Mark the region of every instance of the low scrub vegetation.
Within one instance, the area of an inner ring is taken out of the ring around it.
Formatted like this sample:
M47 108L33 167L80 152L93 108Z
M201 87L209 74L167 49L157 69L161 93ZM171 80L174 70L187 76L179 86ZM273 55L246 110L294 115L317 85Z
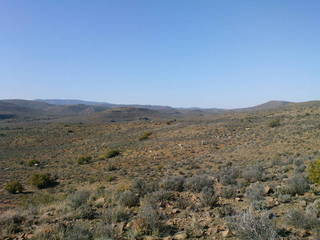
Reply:
M308 176L309 178L313 183L320 184L320 159L317 159L317 160L311 163L308 169Z
M139 140L142 141L149 139L149 138L152 134L152 132L145 132L141 137L140 135Z
M93 159L92 158L91 156L82 156L80 157L79 157L77 161L79 165L80 164L81 165L91 163L89 162Z
M269 218L267 214L260 215L256 213L250 207L250 209L230 218L230 226L233 231L237 234L237 237L242 240L275 240L279 239L278 233L276 228L274 224Z
M115 149L111 150L106 153L106 158L112 158L117 156L120 155L120 151Z
M281 126L280 125L280 119L275 119L269 122L269 127L273 128Z
M10 193L14 194L21 193L23 191L23 187L21 183L18 181L10 181L12 182L8 182L5 186L5 190Z
M32 185L40 189L41 189L53 186L56 183L55 180L50 174L46 173L36 173L31 176L30 181L31 185Z

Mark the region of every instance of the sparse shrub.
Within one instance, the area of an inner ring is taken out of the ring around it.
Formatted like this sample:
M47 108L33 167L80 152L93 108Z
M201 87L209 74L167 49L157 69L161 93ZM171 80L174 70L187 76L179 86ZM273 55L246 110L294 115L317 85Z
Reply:
M80 157L79 157L77 161L79 165L80 164L81 165L91 163L89 162L93 159L92 158L91 156L82 156Z
M320 184L320 159L319 159L315 161L310 164L308 170L308 176L309 178L313 183Z
M177 199L176 199L175 203L175 207L181 209L185 209L190 205L190 201L184 198L179 198Z
M21 193L23 191L23 187L21 183L18 181L10 181L12 182L8 182L5 186L5 190L9 192L10 193L14 194Z
M115 228L112 224L108 223L97 223L94 230L94 239L97 240L106 240L111 239L109 240L116 239L120 239L118 235L117 237L117 232Z
M30 166L30 167L39 165L41 163L37 160L31 160L27 161L28 166Z
M261 200L254 200L250 202L252 203L251 204L250 206L255 210L260 210L258 211L264 210L268 208L268 204L265 201Z
M4 234L12 234L17 233L21 231L21 226L23 222L25 219L18 211L10 210L1 213L0 218L0 228ZM1 235L1 230L0 232L0 237Z
M119 195L118 200L120 205L123 206L128 207L132 207L137 206L139 202L139 198L136 194L132 192L127 190L128 191L126 191L119 193Z
M97 213L94 208L93 208L87 203L83 203L85 204L82 204L78 207L75 210L74 208L74 213L73 218L80 219L88 219L90 220L96 218L97 214Z
M108 151L106 155L107 158L112 158L117 156L120 155L120 151L115 149Z
M150 234L155 235L159 235L159 234L161 230L162 224L160 215L158 211L150 205L143 205L140 209L136 220L134 221L133 228L135 235L141 235L145 234L149 235Z
M289 194L285 194L279 193L277 197L278 201L281 203L289 203L291 200L292 196Z
M224 218L222 217L230 216L228 217L235 215L235 210L231 207L233 206L228 205L224 205L220 207L219 206L218 211L219 217Z
M164 206L168 201L170 201L174 200L174 196L172 192L168 191L161 190L159 191L153 192L145 195L144 198L141 199L141 205L147 205L147 204L151 205L155 207L158 204L160 204L160 206Z
M125 208L121 206L116 206L118 207L111 207L107 209L104 215L105 220L109 223L114 223L127 221L128 220L130 216L129 212Z
M89 199L90 195L90 192L86 191L78 191L69 196L69 205L74 209L78 208L79 207L84 204L86 204Z
M197 175L186 179L184 186L185 189L190 191L193 192L201 192L201 190L205 187L213 187L213 180L211 179L206 175Z
M261 181L263 176L263 168L261 166L257 165L255 166L251 166L245 169L242 173L242 177L249 182L253 183L254 182Z
M149 139L149 138L152 134L152 132L146 132L141 136L139 137L139 141L141 141Z
M204 187L201 192L200 200L202 205L203 206L212 208L213 207L217 204L218 200L218 196L215 193L213 188L205 187Z
M150 181L152 182L146 182L145 180L139 179L135 179L131 187L131 190L136 193L141 197L142 197L148 193L151 193L157 191L158 187L158 183L156 182Z
M71 240L92 240L93 236L88 227L82 224L78 223L79 224L73 225L67 224L69 225L60 224L57 226L51 227L37 233L33 239L38 240L62 240L66 239Z
M109 182L111 182L115 180L117 178L114 176L110 175L106 177L106 180Z
M40 189L45 188L52 186L55 182L55 181L51 176L49 173L44 174L40 173L37 173L32 175L30 181L31 185L32 185Z
M224 198L231 199L229 198L234 198L237 194L238 187L233 185L227 185L229 186L225 186L221 188L220 192L220 196Z
M320 217L320 199L316 199L313 203L308 205L306 208L306 214L317 218Z
M300 210L294 209L290 209L292 210L289 210L286 216L286 220L287 224L295 227L298 228L309 230L317 228L320 226L320 220L315 217L311 215L307 214Z
M116 165L111 164L110 163L107 167L107 171L114 171L119 169L115 166Z
M294 169L294 170L296 174L303 173L306 168L306 166L304 165L299 165L301 166L296 166Z
M45 192L37 192L28 197L25 201L22 202L22 205L29 208L32 207L38 207L42 205L47 205L52 203L58 200L61 200L61 196L55 195L57 194L52 194Z
M254 201L260 201L264 199L264 185L260 183L257 182L252 184L246 189L246 193L245 194L248 199L253 202Z
M269 127L274 128L280 126L280 119L275 119L269 122Z
M306 178L302 175L298 175L295 175L288 179L285 187L284 188L284 193L293 195L298 194L300 195L303 194L309 190L310 188L309 184Z
M228 185L235 184L238 182L236 181L239 176L239 170L237 168L231 167L226 167L222 169L219 172L218 176L219 182L223 184L224 185Z
M249 208L249 209L236 216L229 218L230 227L232 231L236 233L240 240L274 240L279 239L276 228L273 222L269 219L267 214L259 215L256 214L253 209Z
M165 177L160 183L160 187L164 189L164 190L171 191L176 191L180 192L183 191L185 178L182 176L172 176L168 177Z
M297 159L293 160L293 162L294 166L298 167L302 165L304 165L304 164L303 160L299 159Z

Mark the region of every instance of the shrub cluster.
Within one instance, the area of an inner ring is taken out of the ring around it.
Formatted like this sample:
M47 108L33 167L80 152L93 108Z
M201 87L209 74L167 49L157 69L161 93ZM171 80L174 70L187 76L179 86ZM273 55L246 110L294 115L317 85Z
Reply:
M21 183L18 181L10 181L12 182L8 182L5 186L5 190L8 191L8 192L13 194L20 193L23 191L23 187Z
M294 209L292 209L287 213L286 218L287 224L292 226L296 228L299 228L309 230L315 229L320 227L320 222L318 218L310 214L308 214L300 210Z
M303 194L309 190L310 188L309 184L307 180L303 175L297 174L287 180L286 186L284 188L284 193L287 194L293 195L297 194L299 195Z
M168 176L170 177L165 177L160 183L160 187L164 189L164 190L171 191L176 191L180 192L183 191L184 187L185 179L183 176Z
M262 180L263 174L263 168L261 166L257 165L253 166L251 166L242 171L242 177L247 181L253 183Z
M137 206L139 202L139 198L136 194L131 191L128 190L120 193L119 194L118 201L121 206L128 207L132 207Z
M319 159L315 161L310 164L308 170L308 176L309 178L313 183L320 184L320 159Z
M210 208L214 207L217 203L218 201L218 197L215 193L214 189L209 187L204 187L201 192L200 200L202 205L206 207L210 207Z
M51 175L47 173L48 174L36 173L38 174L33 174L30 179L30 184L40 189L45 188L52 186L55 182Z
M249 208L249 210L243 212L229 219L230 226L233 231L238 235L239 239L244 240L259 240L257 239L265 240L263 239L274 240L279 239L276 228L273 222L269 218L267 214L259 215L255 213L253 209Z
M213 180L206 175L196 175L186 179L184 186L185 190L187 190L193 192L201 192L203 188L207 187L212 188L213 186Z
M275 119L269 122L269 127L274 128L280 126L280 119Z
M245 194L248 199L253 202L254 201L260 201L264 199L264 185L258 182L252 184L246 189L246 193Z

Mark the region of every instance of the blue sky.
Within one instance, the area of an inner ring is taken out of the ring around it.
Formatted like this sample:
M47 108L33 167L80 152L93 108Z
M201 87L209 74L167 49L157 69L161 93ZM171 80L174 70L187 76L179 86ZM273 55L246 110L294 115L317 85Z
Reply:
M0 5L0 98L67 98L125 103L153 104L188 107L221 107L228 108L249 106L272 100L304 101L320 99L320 0L270 0L266 1L246 0L160 0L97 0L89 1L81 0L47 1L37 0L23 1L1 0Z

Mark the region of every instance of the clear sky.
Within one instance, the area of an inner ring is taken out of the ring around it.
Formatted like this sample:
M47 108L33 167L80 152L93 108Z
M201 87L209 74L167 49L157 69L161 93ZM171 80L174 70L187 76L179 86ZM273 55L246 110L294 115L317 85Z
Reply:
M245 107L273 100L303 101L320 99L320 0L269 0L265 1L249 0L74 0L53 1L35 0L22 1L0 0L0 98L22 98L26 99L45 98L67 98L124 103L153 104L188 107Z

